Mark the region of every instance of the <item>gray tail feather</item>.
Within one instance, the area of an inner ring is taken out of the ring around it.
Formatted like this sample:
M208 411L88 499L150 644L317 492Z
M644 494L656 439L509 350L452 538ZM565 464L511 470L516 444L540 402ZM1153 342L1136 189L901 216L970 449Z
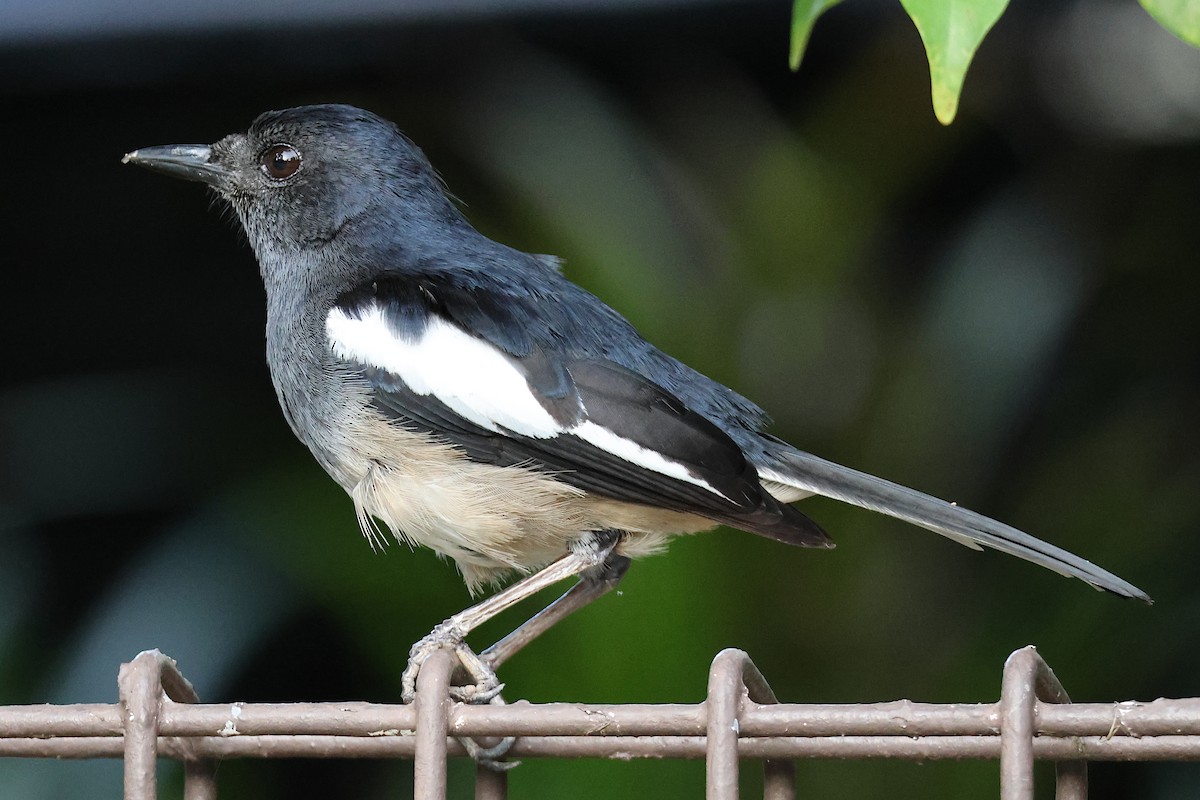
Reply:
M1017 529L972 511L874 476L789 448L771 453L773 464L759 471L763 476L797 488L891 516L935 532L973 548L989 547L1034 563L1068 577L1076 577L1101 590L1151 603L1152 599L1137 587L1082 558L1038 539Z

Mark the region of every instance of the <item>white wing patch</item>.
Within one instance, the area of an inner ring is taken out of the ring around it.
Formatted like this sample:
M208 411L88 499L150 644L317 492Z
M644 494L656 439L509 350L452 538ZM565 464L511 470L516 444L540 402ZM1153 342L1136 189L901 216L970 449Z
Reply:
M434 396L462 417L490 431L501 432L501 428L535 438L547 438L561 434L563 429L536 399L524 377L498 349L437 317L431 318L422 336L415 341L407 342L395 336L388 326L379 307L373 306L356 319L335 307L327 317L326 330L334 351L340 357L386 370L399 378L416 394Z
M502 434L507 431L542 440L568 433L641 468L696 485L723 497L727 496L690 472L687 467L587 419L570 427L561 426L539 402L522 373L502 351L439 317L431 317L421 337L409 342L395 336L377 304L352 316L336 306L327 315L326 332L334 353L341 358L385 370L403 381L411 391L424 396L433 396L462 417L487 430Z

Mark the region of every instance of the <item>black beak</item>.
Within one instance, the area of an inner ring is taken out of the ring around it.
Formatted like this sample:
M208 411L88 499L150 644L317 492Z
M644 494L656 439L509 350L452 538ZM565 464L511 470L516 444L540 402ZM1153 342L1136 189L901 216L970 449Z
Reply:
M178 178L201 182L218 189L222 188L228 181L229 171L223 166L212 161L212 148L207 145L170 145L143 148L123 155L122 163L131 163Z

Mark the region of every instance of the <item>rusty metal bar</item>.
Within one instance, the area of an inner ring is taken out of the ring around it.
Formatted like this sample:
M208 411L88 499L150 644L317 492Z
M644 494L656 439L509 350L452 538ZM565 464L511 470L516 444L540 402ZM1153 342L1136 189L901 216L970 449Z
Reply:
M390 731L414 731L417 725L416 705L389 705L358 702L334 703L255 703L211 704L195 706L169 706L164 708L160 728L164 734L179 736L194 736L210 734L215 731L224 731L225 735L272 734L380 735Z
M433 655L422 672L416 706L345 703L281 704L202 704L170 658L149 650L121 668L119 704L0 707L0 756L37 756L62 758L125 757L127 800L151 800L155 787L154 765L159 754L185 763L185 800L215 800L214 761L232 758L321 757L415 758L417 798L440 800L446 795L446 758L465 754L459 738L519 736L510 753L513 757L706 758L710 798L737 798L738 758L764 759L764 796L770 800L794 798L794 758L1001 759L1001 788L1003 800L1031 798L1033 759L1057 761L1057 800L1086 798L1086 760L1200 760L1200 698L1100 704L1073 704L1050 669L1031 647L1008 658L999 703L934 705L901 701L863 705L779 704L745 652L725 650L714 659L709 678L709 699L703 704L626 705L530 704L467 706L450 702L447 691L456 660L448 650ZM506 800L504 774L479 770L475 796L485 800Z
M1033 800L1033 744L1035 729L1033 671L1025 648L1009 655L1004 667L1001 692L1000 767L1001 800Z
M762 704L773 704L778 701L766 680L744 651L731 648L724 650L716 656L710 668L707 699L704 705L707 713L706 738L706 790L708 800L736 800L739 795L739 739L741 734L740 716L747 701ZM794 765L790 760L772 758L764 761L764 797L768 800L794 800Z
M163 707L175 703L195 704L200 700L192 685L179 671L176 662L156 649L139 653L130 663L122 665L118 676L119 706L122 722L125 800L154 800L157 794L156 768L160 742L159 731ZM183 739L173 741L172 754L184 762L185 768L184 800L214 800L216 796L215 764L196 755L193 741ZM101 726L106 724L106 714L101 717Z
M764 800L795 800L795 764L791 759L764 759ZM777 698L764 677L747 654L742 651L738 651L741 655L742 669L741 680L745 687L748 696L747 701L743 703L742 714L746 713L746 705L753 704L757 706L778 704ZM744 735L739 728L739 735Z
M452 672L458 661L452 650L443 648L430 655L423 664L417 678L415 705L417 718L414 753L414 800L445 800L447 788L447 755L448 713L450 708L449 687Z
M744 736L781 736L880 735L914 736L945 735L998 735L1000 727L998 704L930 704L899 700L882 703L856 704L791 704L763 705L743 710L741 731ZM1104 717L1111 720L1111 712Z
M508 792L507 771L494 769L483 765L477 765L475 772L475 800L507 800Z
M150 651L158 654L155 662L159 671L159 679L164 696L171 701L179 703L196 704L200 702L198 694L191 683L181 673L175 660L156 651Z
M1033 728L1037 729L1036 719L1039 712L1047 704L1071 704L1070 697L1052 670L1041 657L1032 645L1018 651L1018 658L1031 660L1030 668L1034 675L1034 693L1037 701L1034 706L1035 724ZM1088 787L1087 762L1077 758L1069 760L1056 761L1056 800L1087 800Z
M830 736L820 737L738 738L738 755L743 759L787 758L861 760L889 759L923 761L952 760L997 760L1000 754L999 736L949 736L912 738L896 736ZM375 738L309 735L271 735L232 737L196 737L191 744L195 755L215 759L252 758L414 758L416 741L413 735L383 736ZM612 737L550 736L521 738L508 754L515 758L662 758L703 759L707 753L704 736ZM1200 741L1194 735L1139 738L1101 735L1068 739L1040 736L1034 741L1034 759L1056 761L1084 758L1090 761L1130 762L1137 761L1200 761ZM51 739L0 740L0 757L85 758L121 758L124 741L118 737L72 737ZM180 739L160 737L157 750L163 756L182 760L190 754L180 746ZM449 756L464 756L466 751L452 739L447 745Z
M485 737L558 735L573 736L607 736L704 735L706 731L706 713L703 705L659 704L598 705L557 703L536 704L519 701L508 705L454 705L450 715L450 726L455 736Z
M121 736L123 731L121 705L111 704L32 705L0 707L0 740L52 736Z
M1088 780L1085 761L1076 760L1060 761L1056 763L1056 800L1087 800L1088 792Z
M1181 699L1162 698L1152 701L1129 701L1114 703L1076 703L1068 705L1044 705L1037 709L1038 734L1061 736L1087 735L1095 733L1107 722L1111 735L1136 737L1175 735L1200 735L1200 698L1185 698Z
M770 753L790 758L807 758L994 759L1000 753L998 737L982 731L977 735L931 736L884 735L740 737L738 747L744 758ZM219 735L215 732L191 737L160 737L159 750L176 758L182 754L178 742L191 739L200 757L301 757L313 743L324 742L311 754L315 757L383 757L412 755L412 736L403 731L363 732L357 735ZM1086 735L1072 734L1070 739L1047 735L1043 730L1034 742L1034 753L1037 760L1077 758L1105 761L1200 761L1200 737L1193 735L1137 736L1106 730L1101 734ZM94 736L0 738L0 756L68 758L113 757L123 754L123 740L119 736ZM529 738L560 742L578 741L587 755L621 754L651 755L650 751L630 751L632 742L666 742L677 751L688 749L686 742L700 742L699 749L687 758L703 755L703 736L616 737L598 734L534 737ZM514 748L514 756L537 756L554 755L544 744ZM527 713L536 714L539 707L529 705ZM337 713L338 704L330 704L329 713ZM305 742L293 749L289 741ZM463 751L451 749L455 756Z
M999 704L929 704L897 701L871 704L812 704L744 705L739 716L741 737L899 736L996 736L1000 729ZM344 702L330 703L163 704L158 725L162 736L203 737L228 729L224 735L307 735L376 736L416 729L416 714L414 706ZM519 702L502 706L451 706L450 727L454 736L614 736L705 735L704 705L666 704L605 705ZM1127 737L1200 736L1200 698L1104 703L1047 704L1037 707L1036 732L1041 737L1100 736ZM51 737L121 737L122 707L114 704L0 706L0 742Z
M1001 782L1001 800L1032 800L1034 792L1033 776L1034 746L1037 733L1036 719L1040 700L1044 702L1069 704L1071 700L1052 671L1031 645L1013 652L1006 661L1003 674L1000 706L1002 719L1000 764ZM1087 792L1086 761L1076 758L1056 764L1056 795L1059 800L1086 800Z
M196 755L191 741L185 739L179 741L178 746L186 752L182 757L184 764L184 783L183 796L184 800L216 800L216 762ZM164 697L160 698L159 709L159 723L161 727L164 710L175 704L199 704L199 696L190 682L183 676L174 660L164 656L159 659L160 681Z
M212 760L204 759L189 758L184 760L184 783L183 800L215 800L217 796L216 785L216 765Z
M158 712L162 690L160 678L160 662L164 657L157 649L139 653L131 662L121 665L118 676L119 698L124 711L124 800L155 800L157 795L156 772L158 736Z
M739 793L738 712L742 694L745 690L741 680L741 665L736 657L739 651L723 650L713 661L710 669L705 707L707 713L706 792L706 800L737 800Z

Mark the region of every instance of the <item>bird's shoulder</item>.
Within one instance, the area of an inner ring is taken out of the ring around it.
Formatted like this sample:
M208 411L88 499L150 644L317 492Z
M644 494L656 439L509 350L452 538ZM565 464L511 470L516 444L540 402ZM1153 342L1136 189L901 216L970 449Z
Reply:
M531 255L521 269L468 268L431 259L402 270L382 270L341 293L335 300L334 310L358 316L368 313L381 313L398 336L417 336L432 319L442 319L514 356L524 358L535 352L596 353L617 340L637 350L646 344L623 318Z
M484 248L464 254L407 259L402 268L381 269L338 296L335 312L357 314L369 311L382 313L396 332L410 336L418 335L430 320L442 319L517 358L586 359L610 361L665 389L749 446L757 445L756 433L769 419L758 405L667 354L644 339L623 316L594 295L566 278L548 257L531 255L502 247L498 250Z

